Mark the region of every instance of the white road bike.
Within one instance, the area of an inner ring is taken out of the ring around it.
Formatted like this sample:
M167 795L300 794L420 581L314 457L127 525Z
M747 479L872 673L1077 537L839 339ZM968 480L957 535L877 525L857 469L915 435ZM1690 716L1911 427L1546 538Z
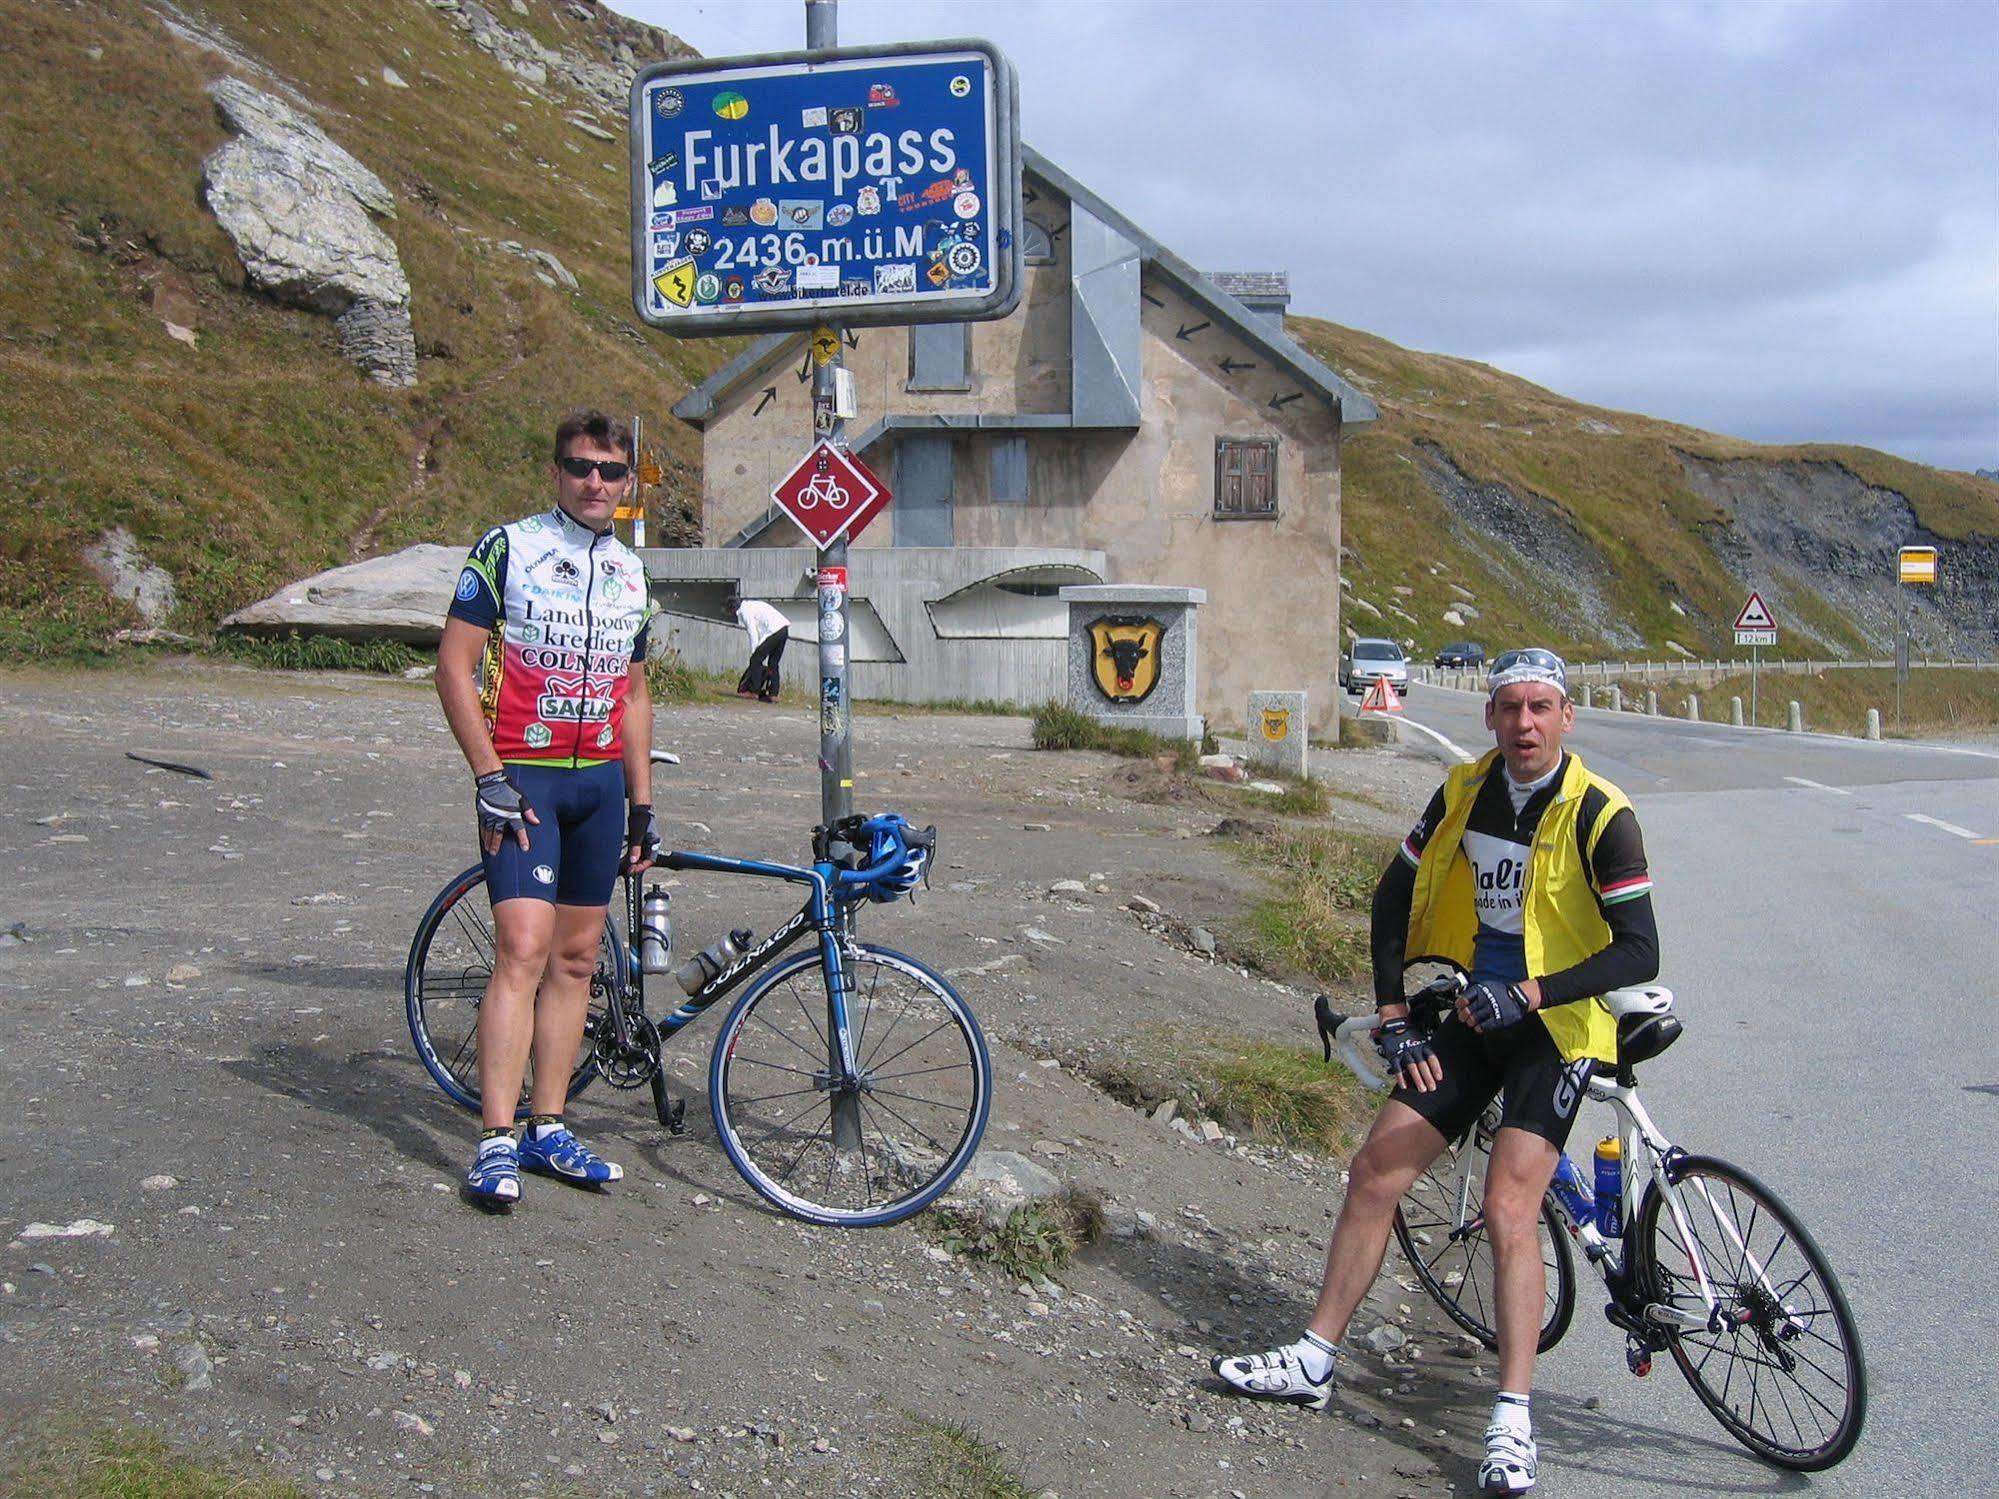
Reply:
M1616 1203L1598 1203L1577 1163L1563 1153L1541 1211L1541 1246L1547 1286L1539 1349L1551 1349L1568 1329L1575 1303L1574 1244L1608 1292L1605 1317L1627 1335L1627 1367L1639 1378L1649 1374L1655 1352L1669 1352L1697 1396L1725 1429L1755 1455L1786 1470L1821 1471L1842 1462L1860 1437L1867 1405L1864 1354L1847 1299L1812 1237L1791 1211L1751 1174L1714 1156L1689 1154L1663 1136L1638 1098L1635 1066L1658 1056L1682 1034L1669 989L1652 986L1614 991L1603 998L1618 1020L1618 1061L1589 1080L1589 1096L1612 1107L1620 1121L1624 1189ZM1453 1321L1489 1348L1496 1348L1493 1258L1481 1211L1486 1169L1502 1106L1496 1098L1470 1132L1452 1142L1402 1199L1394 1223L1396 1238L1421 1284ZM1327 1061L1335 1052L1360 1081L1379 1091L1390 1085L1371 1043L1377 1017L1340 1015L1321 994L1314 1009ZM1425 1028L1458 1023L1450 1012L1463 979L1451 974L1412 997L1412 1017Z

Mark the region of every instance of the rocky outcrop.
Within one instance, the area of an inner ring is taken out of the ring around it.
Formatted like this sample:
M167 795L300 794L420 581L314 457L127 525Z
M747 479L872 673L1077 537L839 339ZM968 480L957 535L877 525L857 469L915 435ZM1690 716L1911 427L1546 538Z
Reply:
M684 47L669 48L664 34L599 7L589 10L571 6L600 32L608 57L598 58L546 46L525 28L509 28L491 9L475 0L424 0L468 34L472 42L521 82L537 87L556 84L579 93L620 119L628 107L629 89L643 51L647 62L688 54ZM510 0L509 7L518 16L529 14L522 0Z
M221 628L261 636L324 635L356 641L392 639L416 645L434 645L440 636L454 586L465 557L465 548L422 543L395 554L329 570L285 587L272 596L224 618Z
M1642 645L1642 636L1610 606L1595 581L1609 572L1601 553L1563 509L1542 495L1517 492L1502 483L1478 483L1462 472L1442 448L1430 442L1416 444L1424 478L1450 511L1460 539L1485 559L1498 576L1532 579L1534 587L1563 615L1576 635L1624 648ZM1466 616L1476 617L1476 611L1459 606L1458 629Z
M222 120L237 135L207 158L203 171L204 201L234 242L252 284L280 301L337 317L343 354L381 383L404 388L416 382L415 342L409 316L410 287L395 246L369 215L394 216L394 200L381 180L290 105L235 78L224 78L209 86Z
M1787 604L1813 594L1853 625L1876 656L1892 653L1901 610L1912 612L1911 635L1922 651L1983 657L1999 652L1999 537L1941 538L1922 528L1908 499L1896 491L1869 484L1841 464L1829 461L1717 460L1682 452L1679 460L1690 488L1721 511L1723 519L1706 528L1706 538L1718 559L1736 580L1758 591L1781 621L1798 616ZM1935 588L1904 588L1897 582L1896 553L1905 545L1938 547L1942 563Z
M83 552L84 559L115 597L129 602L148 625L157 626L170 615L178 602L172 575L151 563L139 550L134 536L122 526L114 528Z

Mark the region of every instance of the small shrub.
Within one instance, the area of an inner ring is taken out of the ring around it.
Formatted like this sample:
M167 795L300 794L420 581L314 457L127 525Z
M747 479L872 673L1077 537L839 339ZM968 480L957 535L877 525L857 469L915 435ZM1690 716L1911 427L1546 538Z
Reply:
M935 1421L919 1417L912 1420L929 1440L930 1459L922 1491L941 1499L1028 1499L1031 1489L1007 1467L998 1449L965 1423Z
M992 1265L1012 1279L1033 1281L1050 1277L1083 1246L1101 1239L1105 1225L1102 1205L1094 1196L1071 1189L1054 1198L1038 1200L1013 1209L997 1222L988 1210L980 1206L938 1208L929 1213L931 1235L946 1251Z
M1280 777L1284 791L1267 803L1273 810L1286 815L1313 817L1323 816L1330 807L1330 794L1322 783L1310 779L1298 780Z
M1394 839L1342 833L1328 828L1285 828L1265 837L1232 840L1244 860L1271 877L1274 891L1253 908L1248 919L1245 946L1262 967L1306 973L1327 986L1366 973L1370 961L1368 925L1373 890L1395 849Z
M215 646L220 655L249 664L276 670L346 670L397 675L413 666L434 662L434 652L425 652L395 640L350 641L323 635L301 635L295 632L281 637L256 637L229 633L216 637Z
M1091 750L1131 758L1170 758L1177 768L1190 769L1196 762L1196 747L1192 741L1171 740L1143 729L1110 727L1067 705L1051 700L1034 711L1031 731L1035 748L1050 750Z

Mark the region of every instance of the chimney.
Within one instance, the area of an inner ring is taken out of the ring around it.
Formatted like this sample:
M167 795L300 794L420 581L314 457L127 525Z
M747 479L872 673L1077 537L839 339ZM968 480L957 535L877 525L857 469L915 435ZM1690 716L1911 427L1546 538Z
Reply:
M1284 315L1290 299L1288 272L1208 272L1207 279L1219 289L1244 305L1254 317L1279 335L1284 334Z

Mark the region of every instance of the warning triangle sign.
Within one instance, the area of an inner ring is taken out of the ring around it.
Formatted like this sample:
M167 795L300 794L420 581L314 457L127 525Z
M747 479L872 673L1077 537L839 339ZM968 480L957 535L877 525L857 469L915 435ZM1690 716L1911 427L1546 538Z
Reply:
M1762 629L1776 629L1776 622L1758 592L1752 592L1735 621L1734 630Z
M1359 712L1401 713L1403 709L1399 698L1391 684L1384 678L1377 678L1364 697Z

